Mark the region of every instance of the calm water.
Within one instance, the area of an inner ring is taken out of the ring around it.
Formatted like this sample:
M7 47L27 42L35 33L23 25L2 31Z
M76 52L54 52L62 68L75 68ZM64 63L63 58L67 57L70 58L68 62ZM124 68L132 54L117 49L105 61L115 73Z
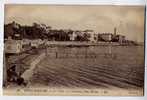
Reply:
M47 57L40 62L35 70L34 74L32 78L32 84L35 85L39 85L55 87L68 87L97 88L108 88L112 87L123 88L143 88L144 78L144 47L142 46L93 46L89 47L58 47L48 48L47 53Z

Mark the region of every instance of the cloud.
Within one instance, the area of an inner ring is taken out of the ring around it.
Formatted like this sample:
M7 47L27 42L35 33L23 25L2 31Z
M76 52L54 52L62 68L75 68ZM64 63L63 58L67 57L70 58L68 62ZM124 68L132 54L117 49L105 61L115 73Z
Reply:
M113 32L114 27L117 27L117 32L119 32L119 34L125 35L129 39L133 39L137 41L144 41L144 6L69 6L57 5L59 6L51 5L16 5L12 4L11 6L10 4L5 6L5 23L8 23L13 21L13 20L21 24L31 25L34 22L43 23L53 27L54 28L59 29L63 28L64 29L73 29L80 30L91 29L97 32Z

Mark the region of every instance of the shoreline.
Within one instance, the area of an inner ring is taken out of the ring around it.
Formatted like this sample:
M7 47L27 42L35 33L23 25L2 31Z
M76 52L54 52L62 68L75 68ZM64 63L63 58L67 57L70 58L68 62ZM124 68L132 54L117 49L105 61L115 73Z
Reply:
M66 42L62 41L49 41L45 44L48 46L58 46L73 47L82 47L97 46L144 46L144 44L140 44L126 43L111 42L95 42L97 43L89 42L79 42L75 41L77 42L69 41L64 41Z

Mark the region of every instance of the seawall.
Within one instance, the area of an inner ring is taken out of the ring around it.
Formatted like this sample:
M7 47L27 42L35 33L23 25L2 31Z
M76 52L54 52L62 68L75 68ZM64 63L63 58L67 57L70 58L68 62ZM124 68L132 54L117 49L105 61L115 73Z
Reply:
M45 53L44 52L40 54L36 57L34 57L36 58L31 61L29 69L24 72L21 76L23 78L24 78L25 81L29 81L29 80L32 76L33 75L33 71L36 67L37 64L45 57Z

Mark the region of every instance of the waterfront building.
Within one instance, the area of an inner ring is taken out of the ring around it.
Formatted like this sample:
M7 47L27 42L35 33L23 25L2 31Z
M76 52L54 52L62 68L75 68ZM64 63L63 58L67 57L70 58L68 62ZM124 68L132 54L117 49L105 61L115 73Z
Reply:
M119 41L117 42L121 43L125 42L125 36L121 35L118 35L118 39Z
M90 36L89 41L93 42L97 42L98 40L98 34L95 34L94 32L90 34Z
M113 35L112 40L112 42L124 43L126 41L125 36L119 34L117 35Z
M84 33L88 35L87 36L88 41L93 42L97 42L98 40L98 34L97 34L92 30L85 30Z
M70 41L74 41L77 36L76 32L71 32L73 33L69 34Z
M22 50L22 41L20 40L15 40L9 39L11 40L8 39L5 43L4 47L5 53L16 54L21 52Z
M112 41L113 34L111 33L100 33L99 35L99 39L97 40L102 41L108 42Z

